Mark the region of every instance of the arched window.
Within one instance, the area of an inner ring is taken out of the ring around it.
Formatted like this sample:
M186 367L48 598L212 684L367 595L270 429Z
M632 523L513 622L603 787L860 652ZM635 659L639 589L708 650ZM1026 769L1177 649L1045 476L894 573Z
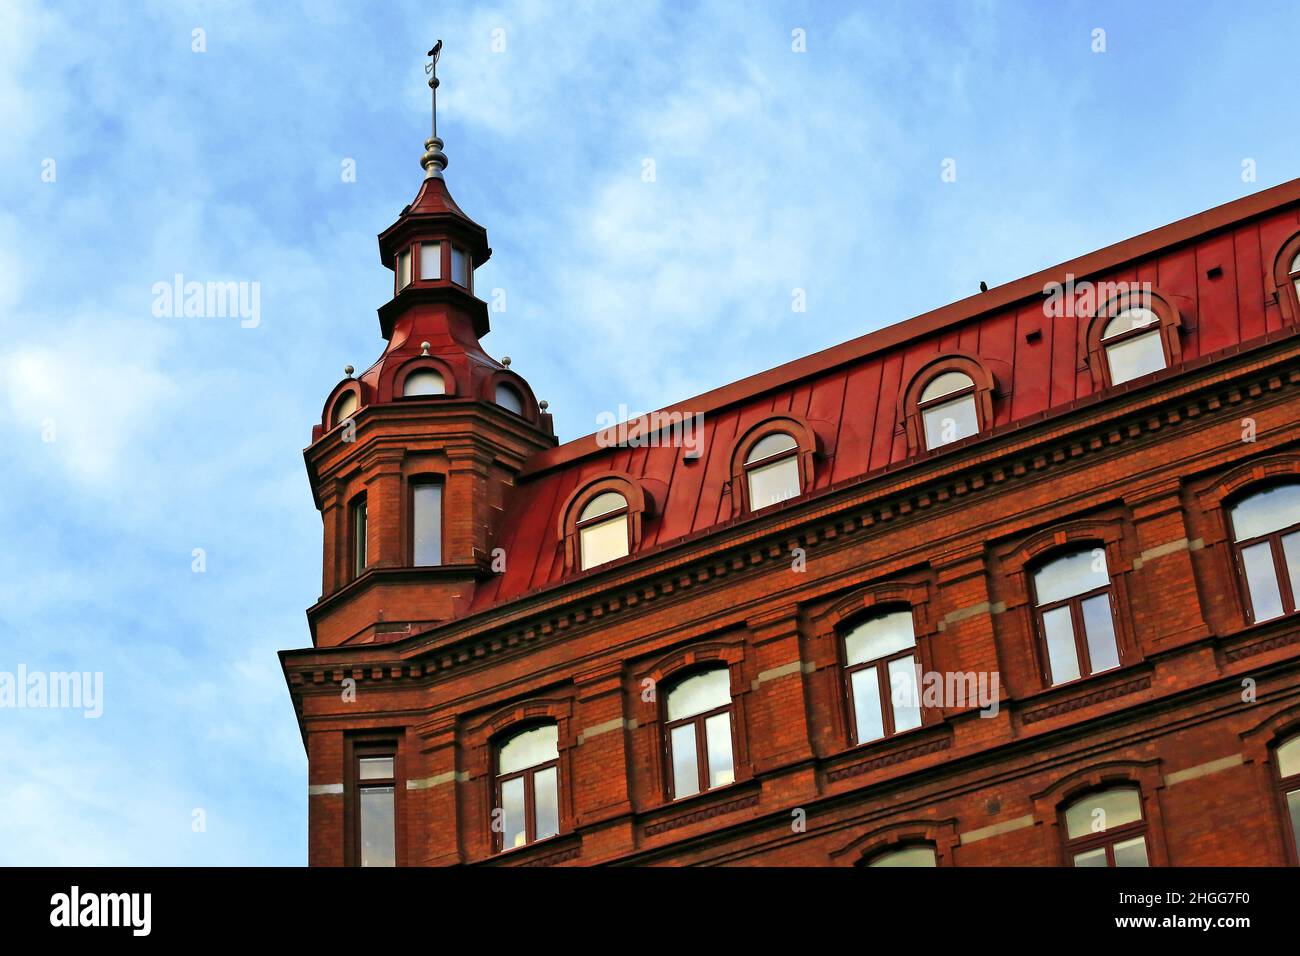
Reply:
M357 394L355 390L350 390L343 393L335 403L332 421L332 426L337 426L352 416L358 408L359 403Z
M1296 859L1300 862L1300 735L1296 735L1280 744L1275 750L1275 761L1283 802L1287 812L1293 848L1296 852Z
M498 850L511 849L556 835L559 831L558 731L556 724L544 724L518 733L506 739L498 749L496 765L496 805L500 821Z
M937 863L935 849L927 845L911 845L885 852L873 857L866 863L866 867L936 867Z
M932 449L977 434L979 429L979 416L977 410L974 381L963 372L949 371L935 376L924 388L919 397L918 406L923 422L926 447Z
M1279 305L1292 324L1300 324L1300 233L1291 236L1279 251L1275 259L1273 276Z
M1246 601L1251 620L1261 622L1296 611L1300 587L1300 483L1286 483L1253 493L1232 506L1229 513L1237 563L1245 588Z
M1298 298L1300 298L1300 251L1297 252L1290 262L1288 269L1288 278L1291 283L1292 288L1296 293Z
M1142 812L1140 792L1135 788L1121 787L1092 793L1072 802L1063 811L1067 839L1066 850L1069 861L1076 867L1148 867L1148 849L1145 836L1146 826Z
M403 395L407 397L441 395L446 394L446 385L444 377L438 370L430 368L419 368L409 373L403 383Z
M580 569L588 569L630 554L627 500L620 493L609 491L595 496L580 512L577 523L580 554Z
M757 441L745 457L744 468L748 490L750 510L755 511L798 496L801 492L798 456L798 443L792 435L782 432L774 432Z
M917 676L918 670L912 612L906 608L875 615L852 628L844 636L845 668L851 723L854 729L856 743L862 744L918 727L922 724Z
M495 404L517 415L523 415L523 400L518 390L514 387L505 383L499 383L495 390Z
M1112 608L1111 587L1104 548L1095 547L1066 554L1044 564L1033 575L1034 598L1040 633L1045 648L1049 682L1055 685L1117 667L1120 662Z
M1144 307L1126 308L1107 322L1103 329L1101 343L1104 349L1113 386L1168 367L1161 335L1160 317L1152 309Z
M724 667L697 673L682 680L667 694L665 732L670 774L669 789L674 800L731 783L735 781L729 670Z

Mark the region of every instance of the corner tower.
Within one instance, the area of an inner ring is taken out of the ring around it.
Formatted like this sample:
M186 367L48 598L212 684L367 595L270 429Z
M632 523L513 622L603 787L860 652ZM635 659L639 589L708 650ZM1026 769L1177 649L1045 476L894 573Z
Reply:
M436 66L442 48L439 40L426 67L433 96L433 130L421 162L426 174L414 199L378 237L381 263L394 273L394 296L377 311L385 347L376 362L357 378L350 365L329 395L304 457L324 530L322 597L307 613L316 647L397 640L425 626L454 618L467 606L479 581L491 574L499 516L514 479L531 455L555 444L551 421L525 380L485 352L480 341L489 332L488 306L474 294L474 271L492 255L485 229L467 216L450 196L443 173L449 163L436 127Z

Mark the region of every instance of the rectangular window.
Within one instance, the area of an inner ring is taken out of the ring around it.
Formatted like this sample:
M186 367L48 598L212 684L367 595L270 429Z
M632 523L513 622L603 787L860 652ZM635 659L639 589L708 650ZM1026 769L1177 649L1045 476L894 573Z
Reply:
M1165 359L1159 329L1106 347L1106 353L1110 368L1112 384L1116 385L1165 368Z
M409 285L411 278L411 250L409 247L400 253L397 258L397 287L399 291Z
M692 722L673 728L670 739L673 773L673 794L675 799L699 793L699 770L697 762L697 752L695 726Z
M934 449L946 444L974 435L978 432L978 416L974 398L968 394L955 400L927 408L923 414L923 418L927 449Z
M421 280L437 280L441 278L441 247L439 242L426 242L421 244L419 261L420 265L419 276Z
M350 523L351 571L353 578L360 576L364 571L367 565L367 535L368 531L366 498L363 496L352 503Z
M709 769L709 786L713 788L733 783L735 778L732 749L731 716L729 712L716 714L705 720L705 731Z
M914 658L910 656L889 661L888 674L892 699L894 731L899 732L921 726L920 697L917 680L917 666Z
M520 776L505 781L501 787L503 840L502 846L507 849L521 846L527 843L524 777Z
M581 568L587 569L627 555L629 549L627 518L625 514L609 520L583 526L580 531Z
M470 260L468 253L456 246L452 246L451 253L451 278L453 282L465 288L469 287Z
M751 510L758 510L799 496L800 492L798 459L794 455L770 464L762 465L749 470L748 475Z
M1042 623L1047 646L1050 680L1054 685L1077 679L1081 676L1075 641L1070 609L1067 605L1054 608L1045 612L1042 616Z
M442 510L442 485L436 482L424 481L412 485L412 519L413 565L418 566L436 566L441 564Z
M539 840L556 835L559 831L558 788L558 775L556 767L549 767L534 773L535 815L536 839Z
M356 853L355 862L364 867L390 867L395 865L395 759L391 752L386 754L378 752L379 748L368 746L358 751L355 766L355 790L353 795L356 833Z
M1248 585L1254 622L1262 622L1281 615L1284 611L1270 541L1263 541L1240 550L1241 558Z
M854 708L856 721L857 743L863 743L881 738L885 735L880 697L879 679L876 667L872 666L853 672L851 679L854 697Z

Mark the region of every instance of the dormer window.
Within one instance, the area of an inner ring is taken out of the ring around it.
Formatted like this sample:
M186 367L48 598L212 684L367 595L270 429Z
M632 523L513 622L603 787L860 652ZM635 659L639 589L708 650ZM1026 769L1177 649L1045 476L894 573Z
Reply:
M799 496L801 492L798 457L798 444L792 435L782 432L776 432L768 435L755 443L746 456L744 466L748 488L750 508L755 511Z
M398 254L397 259L396 279L398 292L411 283L411 249L408 247Z
M923 420L926 449L933 449L977 434L979 429L979 417L976 404L974 380L962 372L950 371L938 375L928 383L921 393L918 404Z
M403 396L408 397L442 395L446 394L446 384L443 375L435 369L426 368L413 371L406 376L403 385Z
M511 385L501 383L496 386L495 395L495 401L497 405L517 415L523 415L523 401L519 392Z
M454 283L468 289L470 285L470 272L471 266L469 253L455 245L451 247L451 278Z
M1160 318L1153 310L1143 307L1125 309L1107 323L1102 334L1102 345L1105 351L1112 385L1117 385L1166 368L1166 359L1160 331Z
M359 405L356 391L346 391L338 400L335 406L332 423L335 427L348 419L355 413Z
M628 510L627 500L618 492L604 492L592 499L583 509L579 516L577 524L580 552L580 568L584 570L629 555Z
M441 244L437 242L425 242L420 245L419 268L419 279L424 280L441 280Z

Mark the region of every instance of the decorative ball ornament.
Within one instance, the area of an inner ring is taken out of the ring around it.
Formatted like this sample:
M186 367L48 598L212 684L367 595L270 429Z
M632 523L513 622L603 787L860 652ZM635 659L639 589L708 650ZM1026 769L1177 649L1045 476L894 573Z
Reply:
M345 365L344 370L346 377L351 378L354 372L354 366L350 365Z
M539 407L541 411L545 412L549 407L549 403L545 400L539 401Z
M502 360L501 360L504 367L509 368L512 360L509 356L503 356Z
M421 351L421 356L428 356L431 347L431 343L427 341L423 341L420 343Z

